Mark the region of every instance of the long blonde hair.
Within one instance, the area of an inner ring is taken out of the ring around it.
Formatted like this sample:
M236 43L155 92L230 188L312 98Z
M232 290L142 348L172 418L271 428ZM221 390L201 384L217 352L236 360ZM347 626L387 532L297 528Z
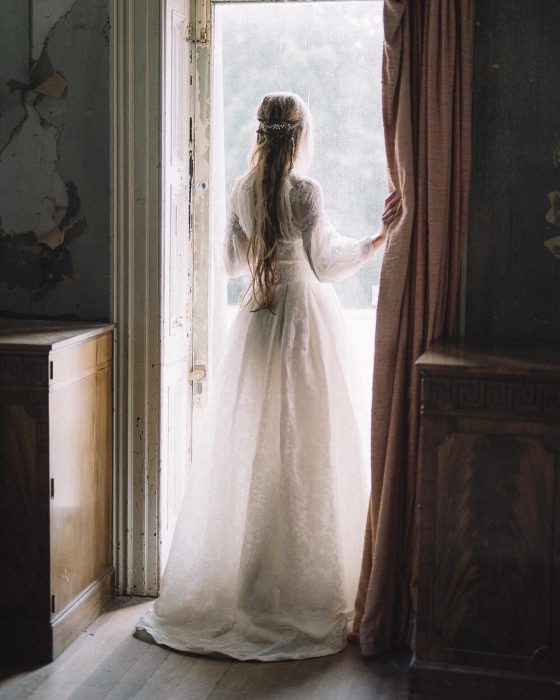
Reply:
M251 181L253 190L254 224L250 237L248 260L252 276L251 290L254 310L265 309L272 310L275 294L275 277L278 242L288 233L282 230L281 203L284 182L298 160L310 151L310 119L307 107L300 97L291 93L282 92L265 95L258 109L257 116L259 124L256 141L250 160L250 166L246 178Z

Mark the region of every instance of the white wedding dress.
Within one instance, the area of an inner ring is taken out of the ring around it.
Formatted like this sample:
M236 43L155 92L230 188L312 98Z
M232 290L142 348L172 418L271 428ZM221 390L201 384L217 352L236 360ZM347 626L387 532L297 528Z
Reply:
M338 300L328 281L341 278L355 271L373 255L372 236L358 240L337 235L324 212L320 185L309 178L291 175L283 186L282 227L288 234L279 249L274 313L241 304L232 325L208 407L206 431L190 474L158 600L136 626L149 632L156 642L181 650L205 654L222 654L238 659L279 660L323 656L343 649L358 582L369 490L364 442L357 413L368 409L360 400ZM253 218L250 180L239 180L232 194L225 245L226 269L230 276L248 275L247 249Z

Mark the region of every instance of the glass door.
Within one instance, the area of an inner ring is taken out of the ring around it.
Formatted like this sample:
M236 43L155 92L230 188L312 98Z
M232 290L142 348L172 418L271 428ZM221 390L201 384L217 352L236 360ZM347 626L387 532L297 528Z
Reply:
M207 226L202 228L203 241L195 244L205 250L210 269L205 296L208 323L195 329L195 347L197 333L203 334L207 349L206 364L208 381L212 381L212 368L219 360L219 349L243 287L242 280L227 280L223 272L222 253L226 203L233 182L245 169L256 126L255 113L261 98L265 93L279 90L297 92L309 105L314 120L314 157L308 173L322 184L327 212L339 233L359 238L376 231L379 225L386 188L386 168L381 113L381 66L383 37L382 2L378 0L342 1L316 1L310 2L213 2L213 24L206 85L197 86L198 98L210 106L209 143L198 143L195 156L208 163ZM354 277L334 285L342 305L356 359L361 365L365 384L371 385L375 316L381 259L368 264ZM203 407L203 398L196 404L195 412ZM206 187L206 181L199 180L198 187ZM198 395L204 397L205 388L201 387ZM367 412L363 420L369 424Z

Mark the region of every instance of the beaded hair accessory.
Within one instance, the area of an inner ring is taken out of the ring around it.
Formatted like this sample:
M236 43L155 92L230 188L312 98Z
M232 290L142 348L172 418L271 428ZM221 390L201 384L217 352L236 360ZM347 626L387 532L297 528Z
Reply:
M265 120L259 120L260 125L257 131L258 134L270 136L288 134L295 130L299 124L299 120L293 121L274 122Z
M260 126L257 130L258 135L268 137L272 137L272 138L281 136L288 137L291 145L290 160L288 172L292 171L294 165L295 149L295 141L293 133L300 124L300 120L276 122L259 119Z

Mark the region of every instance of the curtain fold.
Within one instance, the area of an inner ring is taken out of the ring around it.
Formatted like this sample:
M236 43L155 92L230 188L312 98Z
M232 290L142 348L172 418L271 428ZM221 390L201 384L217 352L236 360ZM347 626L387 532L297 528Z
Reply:
M382 82L383 115L388 168L389 189L399 192L401 205L398 217L390 226L387 247L382 266L376 329L372 424L372 490L354 627L364 655L377 655L410 642L412 632L417 542L416 513L417 462L419 446L419 377L414 362L433 338L455 334L458 329L459 291L463 244L467 223L469 178L473 23L473 0L384 0L385 37Z

